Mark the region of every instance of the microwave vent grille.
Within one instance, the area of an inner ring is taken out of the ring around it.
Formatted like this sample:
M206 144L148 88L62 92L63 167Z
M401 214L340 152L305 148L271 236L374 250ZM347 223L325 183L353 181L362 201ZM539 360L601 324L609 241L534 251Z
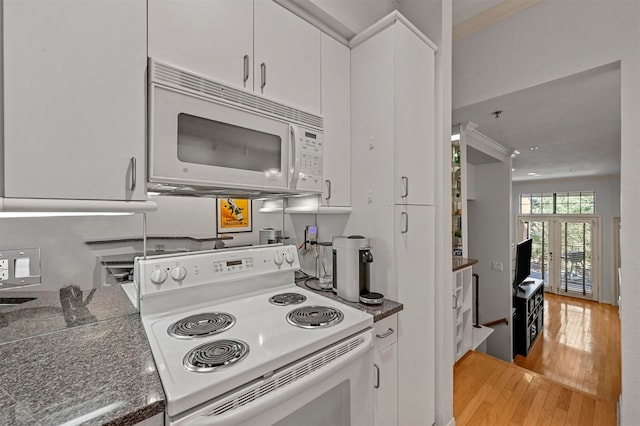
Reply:
M152 66L152 80L157 83L166 84L172 87L188 91L192 93L228 103L239 105L293 122L319 129L323 129L323 118L273 101L266 98L237 89L203 77L199 75L158 62L153 61Z

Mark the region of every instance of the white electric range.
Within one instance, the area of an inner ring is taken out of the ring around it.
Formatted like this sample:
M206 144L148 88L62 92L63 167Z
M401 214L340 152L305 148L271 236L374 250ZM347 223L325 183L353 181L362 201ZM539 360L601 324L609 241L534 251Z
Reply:
M166 418L168 424L201 425L231 424L326 425L371 425L373 420L373 316L296 286L293 273L300 267L295 246L271 245L239 250L199 252L180 255L170 255L136 260L135 274L140 291L140 312L166 396Z

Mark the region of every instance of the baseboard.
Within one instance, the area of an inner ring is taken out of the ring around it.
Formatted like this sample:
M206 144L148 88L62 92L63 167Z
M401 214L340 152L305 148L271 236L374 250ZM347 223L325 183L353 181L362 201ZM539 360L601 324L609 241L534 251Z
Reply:
M435 425L438 426L454 426L456 425L455 418L452 417L446 424L440 425Z

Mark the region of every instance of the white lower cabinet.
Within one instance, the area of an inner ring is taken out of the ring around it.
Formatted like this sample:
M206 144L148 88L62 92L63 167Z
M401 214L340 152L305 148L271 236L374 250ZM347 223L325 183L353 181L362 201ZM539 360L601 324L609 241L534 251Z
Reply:
M380 321L375 324L374 372L375 402L375 426L394 426L398 424L398 402L397 398L398 394L397 365L398 356L397 347L397 315L393 315Z

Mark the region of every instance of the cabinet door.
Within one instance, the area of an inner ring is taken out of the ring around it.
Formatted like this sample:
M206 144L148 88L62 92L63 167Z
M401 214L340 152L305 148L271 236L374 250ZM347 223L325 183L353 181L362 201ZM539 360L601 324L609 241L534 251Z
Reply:
M435 107L434 103L435 67L433 50L400 22L396 22L395 27L395 139L396 146L395 181L395 204L411 204L434 205L435 176L434 149L434 122Z
M233 85L253 90L252 62L253 48L253 0L217 0L213 1L193 0L148 0L148 56Z
M256 0L254 6L254 90L290 105L319 115L321 109L320 68L320 30L314 27L272 1Z
M393 426L398 424L397 414L397 400L398 396L397 373L397 344L393 344L380 348L376 347L374 353L375 383L375 406L374 413L376 426Z
M321 41L322 114L324 118L324 155L323 166L325 185L321 200L323 206L350 206L350 49L326 34L322 34Z
M28 1L5 1L3 5L4 89L4 151L5 197L79 199L136 200L146 199L145 173L146 3L141 1L65 1L32 0Z
M434 313L434 279L435 237L434 233L435 207L431 206L395 205L395 253L398 301L404 304L404 309L398 316L398 385L399 425L418 424L431 425L435 420L434 394L435 384L435 356L433 343L435 338Z

